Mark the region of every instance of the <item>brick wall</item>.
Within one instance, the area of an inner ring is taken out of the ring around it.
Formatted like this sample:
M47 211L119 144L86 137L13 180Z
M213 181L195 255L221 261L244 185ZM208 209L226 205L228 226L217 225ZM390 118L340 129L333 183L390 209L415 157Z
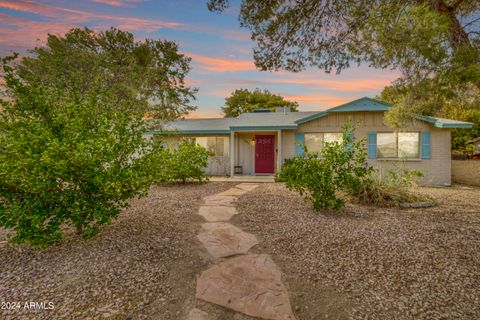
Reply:
M480 160L452 160L452 181L455 183L467 184L469 185L480 186Z

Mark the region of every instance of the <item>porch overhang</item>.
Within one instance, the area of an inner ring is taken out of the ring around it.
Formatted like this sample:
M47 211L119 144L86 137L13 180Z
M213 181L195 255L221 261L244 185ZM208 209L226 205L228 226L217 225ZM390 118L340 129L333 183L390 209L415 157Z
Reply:
M287 130L293 130L297 129L298 125L282 125L280 126L231 126L230 129L232 131L268 131Z
M153 131L145 132L145 134L165 134L163 135L172 134L190 135L207 134L230 134L230 130L177 130L175 131Z

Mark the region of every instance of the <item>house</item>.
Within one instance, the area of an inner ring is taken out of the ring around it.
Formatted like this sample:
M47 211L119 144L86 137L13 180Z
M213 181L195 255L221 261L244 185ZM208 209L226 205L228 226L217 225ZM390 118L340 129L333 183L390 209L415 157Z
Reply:
M274 175L286 160L304 152L302 146L306 146L309 151L319 151L325 142L333 141L342 139L342 126L347 121L352 121L356 126L355 139L365 138L368 154L368 162L373 166L379 168L390 168L397 164L423 171L423 184L451 185L451 155L450 144L451 135L450 128L472 128L472 123L419 115L406 127L398 130L385 126L383 114L391 108L389 104L369 98L362 98L324 111L300 112L290 112L286 109L281 109L276 112L265 112L268 110L242 114L237 118L185 119L175 121L166 125L165 129L175 134L166 136L165 140L170 141L183 137L194 138L196 142L212 151L215 155L210 160L206 173L214 175L232 175L239 173L246 175ZM145 134L149 136L166 133L153 131Z

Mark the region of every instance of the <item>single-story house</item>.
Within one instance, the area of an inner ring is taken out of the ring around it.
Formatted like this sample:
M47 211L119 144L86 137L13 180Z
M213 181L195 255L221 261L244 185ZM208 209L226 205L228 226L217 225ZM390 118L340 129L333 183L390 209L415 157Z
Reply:
M280 108L273 112L266 110L242 114L236 118L184 119L168 123L164 129L176 134L166 136L166 140L188 137L212 151L214 155L210 160L206 172L212 175L273 175L281 168L285 160L303 152L303 144L310 151L320 151L325 142L342 139L342 127L346 121L350 121L356 125L355 139L365 138L368 155L368 162L373 166L379 168L389 168L396 164L422 171L424 175L423 183L435 185L451 185L451 128L472 128L472 123L419 115L406 127L399 130L388 127L384 122L384 113L390 109L389 104L370 98L362 98L324 111L292 112L285 108ZM166 133L152 131L145 134L148 136Z

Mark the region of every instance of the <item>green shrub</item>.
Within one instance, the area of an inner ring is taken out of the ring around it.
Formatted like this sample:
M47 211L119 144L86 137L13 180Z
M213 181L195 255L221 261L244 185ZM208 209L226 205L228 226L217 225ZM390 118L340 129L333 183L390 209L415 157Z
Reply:
M384 173L377 171L362 185L361 189L350 194L359 201L366 204L371 204L379 206L396 206L403 203L426 202L433 202L432 198L420 193L412 191L412 188L418 186L418 181L423 175L419 170L408 170L404 168L396 167L394 169L388 170Z
M156 181L159 183L179 181L184 183L190 180L203 181L208 180L208 178L204 171L208 164L208 158L212 155L208 150L192 141L183 140L179 143L178 148L165 148L162 152L157 168L156 177Z
M16 55L0 59L6 90L1 92L9 98L0 101L0 167L0 226L16 231L10 241L42 247L55 243L62 237L63 227L73 226L82 237L94 235L100 226L113 220L132 197L144 196L153 182L152 167L158 158L161 149L159 145L141 136L147 129L145 114L156 120L166 121L181 116L193 108L189 105L196 91L185 86L185 77L189 70L190 59L179 53L176 44L170 41L154 40L135 41L132 34L114 29L99 33L86 29L72 29L63 36L49 35L45 46L36 48L18 60Z
M350 193L358 192L369 178L373 169L366 164L366 154L364 142L362 141L355 142L353 138L353 130L351 130L351 126L347 124L343 129L343 139L341 143L335 142L325 144L320 153L311 153L305 149L304 156L298 156L291 159L284 164L281 171L277 177L277 181L285 181L286 187L297 192L313 204L314 209L318 211L322 209L331 209L338 210L344 206L344 200L336 196L338 191L344 191Z

